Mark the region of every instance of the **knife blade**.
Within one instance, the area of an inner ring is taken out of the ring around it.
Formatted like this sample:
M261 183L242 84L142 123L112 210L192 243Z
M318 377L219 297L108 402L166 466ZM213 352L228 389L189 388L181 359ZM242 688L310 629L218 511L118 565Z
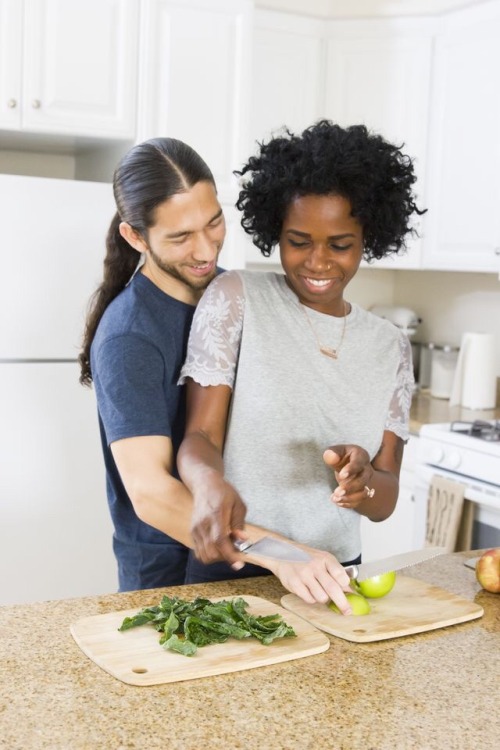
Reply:
M310 560L311 556L303 550L289 543L269 536L266 536L253 543L246 540L235 540L233 542L238 551L248 554L270 558L287 562L305 562Z
M425 561L442 554L447 551L445 547L429 547L424 549L404 553L381 559L355 565L346 566L345 569L351 579L362 581L372 577L385 573L404 569Z

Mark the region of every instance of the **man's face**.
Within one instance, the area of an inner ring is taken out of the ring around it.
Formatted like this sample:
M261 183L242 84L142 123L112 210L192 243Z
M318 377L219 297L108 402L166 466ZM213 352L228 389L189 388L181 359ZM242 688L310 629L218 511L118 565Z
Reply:
M149 278L165 291L178 298L184 299L186 292L196 294L202 291L215 276L217 260L225 238L225 219L214 187L210 182L204 181L196 184L186 192L175 194L157 207L154 213L154 225L148 229L146 238L143 238L146 258L143 271Z

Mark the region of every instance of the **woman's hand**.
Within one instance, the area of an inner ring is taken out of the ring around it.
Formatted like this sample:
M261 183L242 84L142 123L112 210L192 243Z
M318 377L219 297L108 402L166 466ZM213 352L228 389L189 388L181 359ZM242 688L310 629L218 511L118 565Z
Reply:
M346 615L351 614L352 611L343 591L350 591L350 579L342 566L332 554L300 545L311 557L310 562L293 562L275 561L265 558L266 566L280 581L285 588L310 604L334 602L342 613ZM256 558L251 562L257 562Z
M192 519L191 532L196 557L206 565L221 560L225 560L236 570L243 568L244 564L233 544L230 536L243 539L247 537L242 530L246 513L246 506L234 487L223 479L217 472L213 472L207 480L202 493L195 496Z
M322 456L326 464L333 468L338 486L332 494L331 499L338 507L356 509L370 497L371 487L371 481L374 474L374 470L371 464L369 455L366 450L356 445L339 445L328 448Z

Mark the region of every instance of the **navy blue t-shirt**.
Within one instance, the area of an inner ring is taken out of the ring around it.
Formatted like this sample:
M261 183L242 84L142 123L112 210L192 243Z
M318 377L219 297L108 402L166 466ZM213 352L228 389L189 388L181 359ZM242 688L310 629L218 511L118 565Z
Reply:
M109 447L110 443L124 438L151 435L161 435L171 438L175 456L183 437L185 425L185 389L176 384L185 356L189 331L195 308L166 294L141 273L137 273L129 284L108 306L99 324L91 349L91 369L97 399L102 445L106 468L107 496L114 529L113 546L118 563L120 591L184 583L188 549L138 518L122 483Z

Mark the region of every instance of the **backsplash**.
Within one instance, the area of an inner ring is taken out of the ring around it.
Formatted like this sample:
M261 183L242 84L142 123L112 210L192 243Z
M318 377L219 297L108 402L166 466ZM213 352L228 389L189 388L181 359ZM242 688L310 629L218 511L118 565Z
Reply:
M460 345L463 332L491 332L495 338L496 372L500 376L500 282L496 275L488 274L430 271L395 271L371 269L360 269L349 287L348 298L367 308L375 304L401 305L413 309L422 319L417 340Z

